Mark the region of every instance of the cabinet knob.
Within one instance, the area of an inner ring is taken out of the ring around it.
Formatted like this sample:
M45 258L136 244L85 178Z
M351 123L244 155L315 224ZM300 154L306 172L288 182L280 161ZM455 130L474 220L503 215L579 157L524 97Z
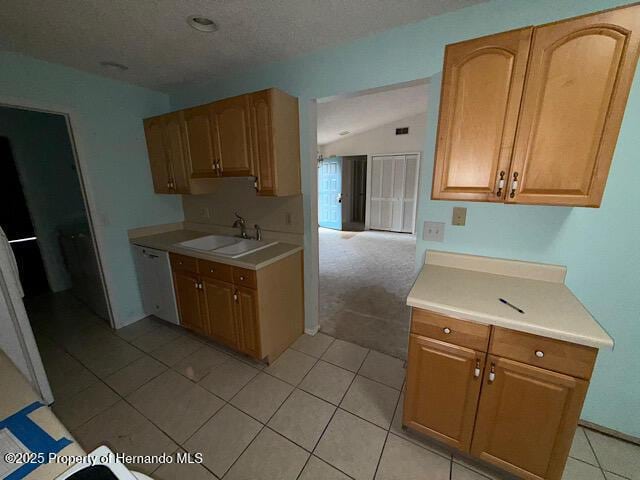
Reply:
M489 383L493 383L494 382L496 377L495 370L495 365L496 364L492 363L490 369L490 371L488 379Z
M241 276L239 277L241 281L244 281L245 279L245 277L243 276Z
M544 356L544 352L540 350L536 350L535 353L536 357L541 358L545 357Z
M505 182L504 176L505 178L506 173L505 171L501 171L499 175L498 185L498 189L496 193L496 197L501 197Z
M510 198L514 198L515 196L518 185L518 172L514 172L513 177L512 186L510 194Z
M214 273L215 269L213 268L211 268L210 271L210 273Z
M445 334L449 334L451 333L451 329L447 327L445 327L444 329L443 327L443 331Z
M480 376L481 370L480 365L480 361L478 360L477 359L476 364L474 371L474 378L478 378Z

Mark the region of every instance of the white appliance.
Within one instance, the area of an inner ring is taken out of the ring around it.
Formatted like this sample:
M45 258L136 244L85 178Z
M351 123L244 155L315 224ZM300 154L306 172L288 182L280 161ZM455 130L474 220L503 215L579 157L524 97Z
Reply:
M47 404L53 403L53 396L42 362L29 320L23 302L23 292L14 255L4 231L0 227L0 347L13 362Z
M419 174L419 154L399 154L395 155L376 155L371 157L370 182L370 196L369 225L371 229L410 233L415 233L415 223Z
M173 280L168 252L137 245L132 245L133 253L144 311L148 315L152 315L174 324L179 324L179 320L174 292Z

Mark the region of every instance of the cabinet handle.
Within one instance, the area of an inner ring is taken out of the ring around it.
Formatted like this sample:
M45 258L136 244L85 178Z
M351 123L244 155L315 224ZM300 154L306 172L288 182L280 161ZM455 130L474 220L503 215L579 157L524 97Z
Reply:
M496 364L492 363L490 369L490 371L488 379L489 383L493 383L495 380L496 375L495 372L495 365Z
M449 334L451 333L451 329L447 327L445 327L444 329L443 327L443 331L445 334Z
M474 371L474 378L478 378L480 376L481 370L480 365L480 361L478 360L476 360L476 365Z
M536 350L535 353L536 357L541 358L545 357L544 356L544 352L540 350Z
M199 289L199 284L196 280L194 284L194 285L196 289Z
M210 273L214 273L215 271L214 267L213 269L212 267L210 270Z
M496 197L501 197L505 182L504 176L506 175L506 171L501 171L499 175L498 185L498 189L496 193Z
M239 278L242 282L243 280L244 282L245 278L244 276L240 276Z
M236 290L233 295L234 302L237 303L238 303L238 291Z
M254 182L254 188L257 193L259 190L258 182L256 179Z
M514 172L513 177L513 179L511 187L510 198L514 198L515 196L518 185L518 172Z

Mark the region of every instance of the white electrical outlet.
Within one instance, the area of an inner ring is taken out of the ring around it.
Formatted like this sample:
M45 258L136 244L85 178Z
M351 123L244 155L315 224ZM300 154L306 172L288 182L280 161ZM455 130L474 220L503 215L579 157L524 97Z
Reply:
M424 224L423 235L423 239L427 241L444 242L444 234L445 222L435 222L425 221Z

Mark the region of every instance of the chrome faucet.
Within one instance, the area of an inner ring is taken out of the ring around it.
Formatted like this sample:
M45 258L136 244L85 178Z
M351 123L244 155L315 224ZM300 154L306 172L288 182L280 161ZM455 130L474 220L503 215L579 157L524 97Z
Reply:
M240 234L239 236L244 239L245 239L249 238L246 231L246 223L245 219L236 212L234 212L236 219L233 224L232 228L240 228Z
M256 231L256 235L255 239L259 241L263 240L262 239L262 231L259 225L255 223L254 227Z

